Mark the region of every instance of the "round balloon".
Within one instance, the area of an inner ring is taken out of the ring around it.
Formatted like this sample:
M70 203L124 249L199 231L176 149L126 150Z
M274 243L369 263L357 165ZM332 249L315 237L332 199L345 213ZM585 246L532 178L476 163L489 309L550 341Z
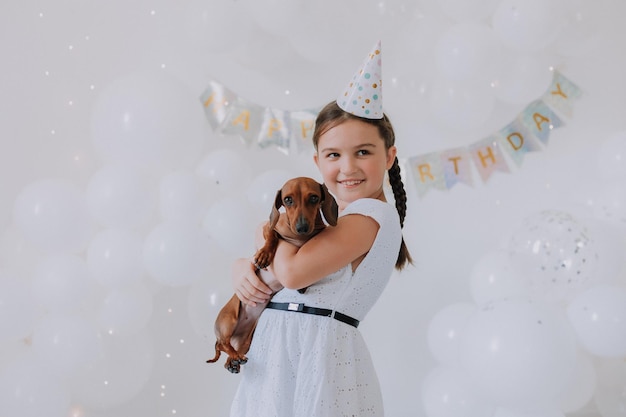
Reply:
M497 65L497 59L500 55L500 45L492 29L487 26L474 23L464 23L451 26L439 40L435 48L437 66L445 76L455 81L485 79L488 73L493 73Z
M208 131L205 116L196 96L182 83L164 72L148 71L139 71L118 78L102 89L94 105L91 123L92 140L95 148L102 160L106 163L143 167L160 170L185 167L195 162L203 147L203 139Z
M75 313L84 309L89 305L88 303L95 290L90 280L86 262L80 256L69 254L49 255L40 262L33 277L32 284L33 294L39 305L48 312L55 313Z
M434 369L428 373L423 382L422 387L422 400L426 413L427 417L455 417L459 416L472 417L480 417L493 414L493 406L484 402L474 389L471 382L462 372L454 368L442 366Z
M123 229L104 229L97 234L89 245L87 253L87 264L90 277L106 288L117 288L138 282L144 271L142 256L143 244L143 238L139 233Z
M613 181L620 180L623 182L626 178L626 131L620 131L612 134L602 142L598 151L596 159L596 163L599 171L603 179Z
M114 228L138 228L145 225L153 216L156 206L156 186L146 175L135 169L129 167L109 165L101 169L94 174L88 183L86 193L89 210L94 219L103 226Z
M30 336L36 323L40 309L27 281L21 277L6 273L0 272L0 330L0 343L7 342L15 342Z
M460 341L468 321L471 316L477 309L475 305L470 303L456 303L445 307L435 314L429 324L427 335L428 344L431 352L439 363L454 367L460 364Z
M100 328L110 334L121 334L136 333L145 327L148 323L152 313L152 296L144 286L140 285L136 285L118 289L114 289L109 292L104 299L98 312L98 321Z
M567 309L569 319L582 345L591 353L598 356L621 357L626 355L626 288L609 285L598 285L578 294L570 303Z
M589 234L585 226L570 214L562 211L546 210L530 215L524 219L520 228L513 233L509 243L509 249L513 265L518 270L520 274L528 279L531 292L536 295L554 299L566 299L572 296L593 284L597 278L595 274L598 262L598 255L593 238Z
M168 174L162 178L160 185L160 210L162 218L168 221L181 222L190 222L196 224L200 223L206 204L200 181L198 177L189 171L180 171Z
M254 178L248 187L247 192L248 200L256 207L254 208L261 211L265 210L269 216L269 214L271 209L274 204L275 198L278 190L282 188L283 184L293 176L289 171L281 169L271 169L260 174Z
M471 382L491 401L497 404L513 408L531 404L546 404L555 399L566 387L572 376L576 358L576 342L566 318L559 311L544 302L527 298L513 298L495 301L481 308L469 319L461 344L461 356L464 369L468 372Z
M44 179L27 185L18 195L14 205L13 213L16 225L29 241L45 251L54 252L67 252L76 253L83 249L91 236L92 226L83 194L76 186L66 180Z
M69 377L84 367L94 362L102 350L96 324L85 318L74 315L57 314L44 317L38 324L33 333L33 350L41 366L60 376Z
M236 198L226 197L216 202L210 206L203 220L202 227L209 237L215 241L221 249L230 254L242 256L248 256L254 253L254 245L255 229L257 225L252 219L257 217L250 210L245 201Z
M251 172L249 164L240 153L230 149L218 149L209 153L202 158L196 167L196 174L201 178L208 180L214 185L223 193L239 190L243 186L251 179Z
M440 77L433 81L428 95L429 109L435 120L440 126L456 131L466 130L479 127L488 120L492 113L495 105L495 96L490 86L484 83L457 82Z
M208 244L208 239L199 226L182 223L163 222L157 225L146 237L143 248L143 260L145 267L151 276L159 283L173 287L186 286L208 275L210 270L211 256Z
M551 0L502 0L498 5L492 17L492 26L504 44L519 51L536 52L546 47L555 40L562 26L563 21L558 2Z
M471 294L475 302L479 305L487 304L487 302L509 297L523 295L528 293L527 281L519 275L517 270L513 266L509 255L507 251L503 249L497 249L489 252L482 256L472 268L470 278L470 288Z
M70 415L70 393L66 383L56 375L49 372L38 363L32 356L28 355L9 364L0 371L0 415L7 416L34 417L65 417Z
M143 331L138 333L129 335L105 335L102 340L103 348L96 361L76 374L71 380L70 384L73 400L87 407L100 410L113 408L131 400L143 389L151 374L154 362L154 350L150 335Z

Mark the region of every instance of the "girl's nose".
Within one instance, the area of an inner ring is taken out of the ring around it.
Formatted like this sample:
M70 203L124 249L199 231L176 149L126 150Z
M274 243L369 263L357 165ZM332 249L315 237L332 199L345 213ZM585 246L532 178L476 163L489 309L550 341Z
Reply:
M353 158L347 157L342 161L341 168L341 173L345 175L354 173L357 169L356 161Z

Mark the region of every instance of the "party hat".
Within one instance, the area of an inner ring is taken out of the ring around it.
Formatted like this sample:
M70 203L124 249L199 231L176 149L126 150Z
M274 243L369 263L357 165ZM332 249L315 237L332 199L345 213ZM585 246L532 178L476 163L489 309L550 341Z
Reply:
M383 119L382 85L381 44L379 40L356 72L347 87L337 99L337 103L341 109L360 117L371 119Z

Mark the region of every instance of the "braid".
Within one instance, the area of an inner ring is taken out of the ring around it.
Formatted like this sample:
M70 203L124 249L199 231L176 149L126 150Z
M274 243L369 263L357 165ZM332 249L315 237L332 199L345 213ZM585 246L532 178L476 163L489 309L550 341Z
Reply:
M406 216L406 207L407 197L401 177L401 173L397 157L396 157L392 166L388 171L389 179L394 196L396 208L399 213L401 229L404 225L404 220ZM413 261L403 238L402 238L400 251L395 266L397 270L403 269L407 263L412 264Z

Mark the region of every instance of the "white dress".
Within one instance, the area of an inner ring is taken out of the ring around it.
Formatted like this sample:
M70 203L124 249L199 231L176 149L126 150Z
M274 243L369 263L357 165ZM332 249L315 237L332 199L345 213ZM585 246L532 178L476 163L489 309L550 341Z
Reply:
M240 383L231 407L231 417L295 417L384 416L383 405L377 376L368 350L358 329L333 318L296 312L267 309L261 314L248 355L248 363L242 366ZM350 264L311 286L302 294L294 290L284 289L275 295L271 301L303 303L308 306L332 309L362 321L375 303L386 286L394 267L401 241L401 232L398 214L394 206L376 199L360 199L347 206L340 215L359 214L371 217L379 223L379 230L371 249L353 274Z

